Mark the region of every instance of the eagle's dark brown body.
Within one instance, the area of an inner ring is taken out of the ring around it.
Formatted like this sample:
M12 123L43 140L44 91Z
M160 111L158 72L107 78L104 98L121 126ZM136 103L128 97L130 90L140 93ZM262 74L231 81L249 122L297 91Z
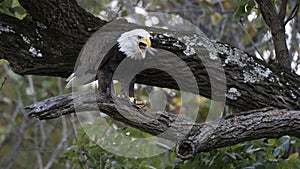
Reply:
M96 77L98 81L98 85L99 93L100 94L102 98L106 100L110 98L111 94L112 77L113 77L115 71L119 65L126 57L126 56L123 52L119 51L119 48L117 44L111 48L102 61L97 71L97 73ZM129 86L129 97L133 97L134 95L133 87L134 83L134 79ZM128 92L123 91L126 93ZM128 90L128 89L124 89L127 90Z

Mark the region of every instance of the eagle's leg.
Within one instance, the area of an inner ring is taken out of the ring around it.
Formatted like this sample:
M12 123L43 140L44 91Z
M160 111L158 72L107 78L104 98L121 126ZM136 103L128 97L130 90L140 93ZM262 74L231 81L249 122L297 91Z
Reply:
M129 87L129 92L128 90L129 96L129 97L133 97L134 99L134 84L136 80L135 76L131 81Z
M145 102L143 101L138 101L134 95L134 85L136 81L136 80L135 76L131 81L129 87L129 93L128 91L129 95L130 101L137 105L145 105Z
M111 89L112 77L112 73L106 69L101 69L97 70L98 87L99 92L100 96L101 99L105 102L109 101L110 98L111 100Z
M136 98L134 96L134 88L135 78L133 78L130 83L129 86L127 85L124 86L123 90L126 91L127 90L128 91L128 95L131 102L135 104L136 104Z

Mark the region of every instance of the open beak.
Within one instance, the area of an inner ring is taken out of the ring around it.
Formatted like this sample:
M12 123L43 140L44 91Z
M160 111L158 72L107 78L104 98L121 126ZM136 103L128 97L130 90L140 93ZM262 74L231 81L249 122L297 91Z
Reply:
M138 46L139 49L141 53L143 59L145 59L146 55L146 51L151 48L151 42L149 38L147 37L139 41Z

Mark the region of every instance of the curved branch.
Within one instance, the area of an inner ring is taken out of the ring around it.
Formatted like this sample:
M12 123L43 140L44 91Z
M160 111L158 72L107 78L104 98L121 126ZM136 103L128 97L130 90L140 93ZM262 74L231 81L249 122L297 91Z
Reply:
M82 111L100 111L106 114L115 120L120 121L126 124L141 130L149 133L153 135L159 135L167 130L169 131L160 136L173 141L178 141L179 139L184 137L187 132L193 124L193 123L179 116L170 113L164 112L146 112L140 108L133 105L129 100L116 98L112 102L108 103L103 102L98 94L93 93L88 91L83 92L76 92L55 97L50 98L45 100L31 105L24 108L28 112L28 116L31 117L39 118L40 120L47 119L57 118L64 115L81 112ZM147 122L149 123L142 123Z
M100 111L108 115L114 119L141 130L149 133L175 142L179 142L176 148L176 154L183 159L189 159L199 152L208 151L218 148L234 145L249 140L264 138L276 138L284 135L288 135L300 137L300 111L292 111L269 108L242 113L237 116L228 116L227 118L211 122L201 123L194 123L182 117L166 112L145 112L141 109L132 105L129 101L122 99L115 99L110 103L103 103L97 94L89 92L78 92L55 97L36 103L25 108L28 112L28 116L43 119L55 118L72 113L79 113L82 111Z
M174 32L161 29L155 29L136 25L121 21L108 25L106 29L112 31L122 31L137 28L144 28L151 32L154 37L153 42L154 47L161 48L174 53L189 66L196 79L199 94L208 98L212 98L211 93L212 89L217 91L215 100L224 97L224 91L218 91L221 83L225 82L227 90L226 97L227 97L226 104L241 110L250 110L270 106L281 108L295 109L300 108L300 104L299 100L300 96L299 86L300 82L299 76L289 72L283 72L242 51L228 45L216 42L200 41L201 36L196 36L191 32ZM48 76L54 76L67 77L73 72L75 63L78 55L86 40L99 28L108 23L92 16L77 5L74 0L65 1L45 0L47 1L33 0L21 0L20 2L30 14L23 21L0 13L0 57L8 60L16 73L23 75L30 74ZM175 80L166 73L156 70L148 70L142 72L137 75L137 82L141 84L145 84L154 86L178 89L178 85ZM194 55L185 55L186 51L192 48L196 50L209 49L213 47L206 44L211 44L215 47L213 57L220 59L220 64L216 65L214 59L210 58L210 54ZM165 64L172 68L176 68L177 60L173 59L165 60L161 57ZM179 78L187 87L182 90L190 91L189 87L190 83L184 75ZM211 76L208 76L207 70L208 66L216 72ZM217 83L213 84L209 83L213 78ZM189 45L192 44L197 44L199 41L203 45ZM176 37L168 36L177 33ZM209 61L203 64L203 59ZM223 70L224 69L225 77L222 76ZM176 45L179 40L180 45Z
M300 137L300 133L298 132L300 128L300 111L293 111L274 109L266 109L264 110L256 110L249 113L241 113L240 115L231 117L226 119L222 119L219 121L215 121L208 124L210 125L197 126L193 128L188 136L177 145L176 149L176 153L180 158L184 159L188 159L192 157L196 154L200 152L205 152L214 149L227 146L234 145L241 142L264 138L277 138L286 135Z

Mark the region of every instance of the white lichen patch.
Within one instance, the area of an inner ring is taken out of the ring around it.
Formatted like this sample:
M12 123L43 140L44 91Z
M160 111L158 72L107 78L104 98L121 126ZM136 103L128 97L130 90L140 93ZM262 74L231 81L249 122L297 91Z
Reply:
M25 43L30 44L31 41L30 40L28 37L22 34L20 35Z
M37 38L38 41L40 37L41 39L42 37L42 36L38 30L37 29L35 30L36 34L39 38Z
M47 26L40 22L37 22L37 26L43 29L47 29Z
M210 59L214 60L218 59L218 55L217 51L214 47L209 39L205 37L200 35L194 34L195 35L186 36L188 35L178 37L178 40L184 43L186 47L186 48L183 52L184 54L188 56L193 55L199 52L200 56L203 56L203 53L208 53ZM179 42L174 44L172 45L176 46ZM207 52L203 52L204 49Z
M222 54L227 54L228 56L228 51L227 48L228 50L228 45L226 44L220 45L222 44L215 43L215 47L217 48L219 53Z
M173 43L173 46L176 47L181 48L183 46L179 44L181 43L179 41L175 41L177 42Z
M292 90L289 90L289 93L291 97L295 100L297 99L297 97Z
M179 37L178 40L179 40L185 44L186 48L183 52L186 56L190 56L196 54L196 52L194 48L192 47L196 45L196 39L192 38L194 37L186 36L182 36L184 37Z
M178 40L182 41L184 43L185 43L186 46L191 46L189 47L196 46L198 41L198 37L196 35L192 36L188 36L186 35L182 37L179 37Z
M8 26L3 26L5 25L0 24L0 34L4 32L5 33L15 33L15 32L12 27Z
M190 56L196 54L195 49L189 46L187 46L185 50L183 52L186 56Z
M230 47L228 50L227 48L224 52L227 56L226 61L225 59L225 64L233 64L237 65L242 68L247 66L247 63L253 63L254 61L252 57L250 57L246 54L245 54L241 51L235 48L232 50Z
M261 66L256 66L258 67L254 67L254 69L245 71L244 69L243 73L244 79L245 84L247 82L254 83L262 81L267 78L269 77L269 76L272 72L269 68L265 68Z
M218 58L218 52L214 47L212 43L209 43L208 46L209 55L210 59L215 60L219 59Z
M29 51L31 55L31 56L36 57L42 57L42 54L40 50L35 48L32 46L29 48Z
M173 34L169 33L163 33L164 36L169 37L173 37Z
M226 64L236 65L241 68L243 69L243 71L244 83L251 82L249 83L254 83L262 81L266 79L270 81L271 82L278 82L278 79L274 77L269 77L272 73L272 71L264 66L259 64L254 61L253 57L249 56L239 49L235 48L231 48L225 45L219 45L218 48L223 54L227 55L227 56L223 65L224 66L228 65Z
M241 96L241 93L235 88L230 88L226 94L225 95L227 98L233 100L237 100L237 98Z
M284 85L280 82L280 81L279 77L275 75L273 76L272 76L268 78L269 82L276 83L281 87Z

